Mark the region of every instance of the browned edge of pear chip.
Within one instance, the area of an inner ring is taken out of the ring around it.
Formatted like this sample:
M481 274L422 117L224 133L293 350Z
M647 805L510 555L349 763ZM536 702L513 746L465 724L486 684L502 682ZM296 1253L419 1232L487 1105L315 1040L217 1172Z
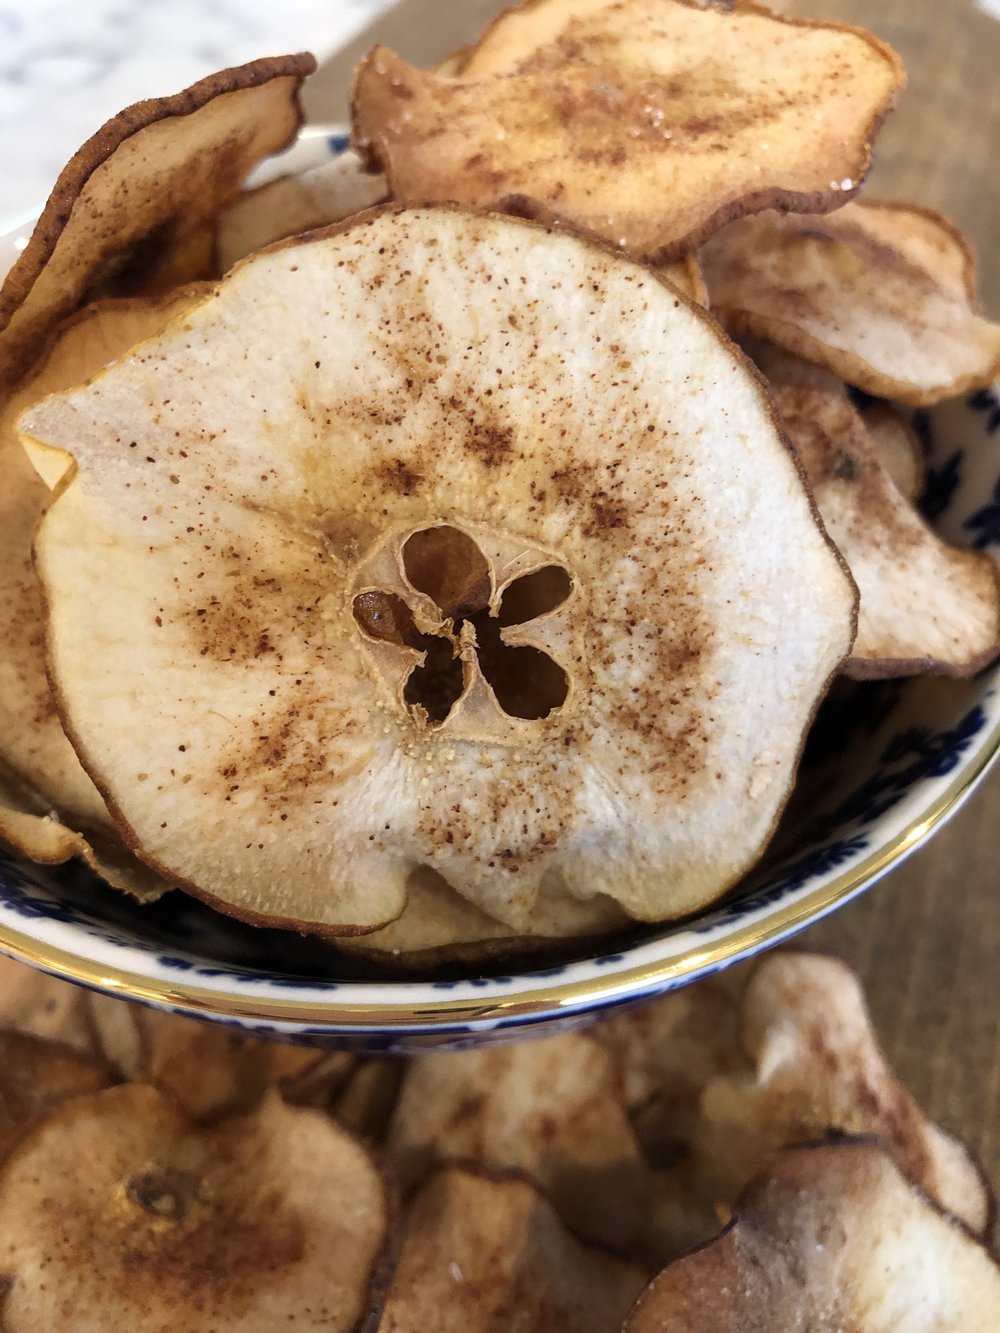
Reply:
M405 909L405 900L394 918L372 925L304 923L295 919L235 905L168 868L144 847L99 773L99 765L77 734L57 689L53 686L63 724L82 764L105 801L127 849L171 885L194 896L220 912L254 926L295 930L329 941L368 935L399 919ZM680 292L669 280L599 236L573 231L574 238L582 245L625 264L638 264L674 297L675 306L685 303L756 384L763 408L796 471L816 530L836 561L854 598L849 625L852 644L857 632L859 601L857 586L839 549L829 536L813 498L801 464L778 415L766 378L706 309ZM776 830L794 788L796 776L812 724L830 688L850 656L848 650L817 693L793 756L788 785L751 863L729 876L697 910L701 913L725 897L761 858ZM275 242L255 255L306 245L368 226L387 216L403 216L413 211L412 206L390 201L318 230ZM426 206L436 212L498 219L492 209L445 203ZM557 225L519 216L503 219L548 234L566 234ZM53 489L53 504L71 483L77 467L67 452L65 470ZM22 438L36 453L41 442L22 432ZM39 581L48 607L51 598L40 568ZM197 305L216 298L220 289L216 287ZM43 520L36 535L36 549L45 525ZM255 259L253 254L236 266L236 270Z
M547 1333L571 1329L576 1333L602 1333L618 1325L645 1281L641 1268L597 1246L579 1241L566 1228L543 1191L519 1172L487 1171L467 1163L453 1163L439 1168L428 1178L406 1208L397 1267L391 1281L378 1333L427 1333L432 1328L443 1333L504 1333L514 1328Z
M871 165L873 140L907 84L905 70L897 52L865 28L813 18L794 18L775 13L753 0L707 0L669 0L670 4L692 9L716 9L766 18L790 28L815 29L856 37L881 56L892 72L892 85L857 135L858 155L847 178L831 181L828 188L808 191L776 186L747 190L677 235L623 247L646 262L664 263L678 259L696 248L728 222L767 209L819 214L836 210L858 193ZM381 80L404 105L416 97L412 83L427 84L432 100L435 82L441 87L461 83L474 68L476 56L490 36L508 23L530 18L531 12L552 0L526 0L494 18L475 43L441 70L423 71L409 64L388 47L376 45L358 66L350 98L352 144L370 170L384 172L389 182L391 195L413 204L448 201L448 189L401 192L398 165L377 123L377 114L369 115L364 105L378 98L377 84ZM572 205L564 209L549 199L524 191L503 191L499 172L486 174L485 196L455 201L483 205L550 225L564 226L591 236L595 225L577 216ZM490 71L482 81L494 76L517 75L522 67L518 64ZM413 110L404 109L403 121L413 120ZM573 17L571 0L567 0L567 20ZM599 8L611 7L617 0L609 0Z
M78 293L64 299L53 311L47 325L33 335L30 329L25 345L4 348L5 334L17 311L24 305L53 255L60 238L70 223L73 206L96 169L109 160L120 146L137 133L158 122L195 113L221 95L257 87L279 78L291 78L298 84L316 69L315 58L307 52L294 55L263 58L209 75L177 94L138 102L113 117L81 146L62 170L26 246L0 286L0 352L5 358L0 364L0 384L8 384L25 368L54 321L74 308L79 298ZM281 143L275 143L275 151L293 140L302 121L302 111L296 100L296 122Z
M943 1210L897 1167L877 1137L844 1136L782 1148L741 1194L735 1213L717 1237L667 1266L640 1296L624 1325L623 1333L732 1333L858 1328L868 1333L894 1333L904 1325L883 1319L930 1313L935 1321L907 1323L917 1333L946 1328L979 1332L1000 1306L1000 1269L995 1254L961 1222ZM873 1211L888 1202L890 1218L865 1230ZM903 1250L903 1261L887 1262L884 1251L895 1246ZM870 1303L889 1291L897 1298L879 1310ZM922 1267L919 1257L932 1249L935 1262ZM953 1283L942 1291L940 1275Z

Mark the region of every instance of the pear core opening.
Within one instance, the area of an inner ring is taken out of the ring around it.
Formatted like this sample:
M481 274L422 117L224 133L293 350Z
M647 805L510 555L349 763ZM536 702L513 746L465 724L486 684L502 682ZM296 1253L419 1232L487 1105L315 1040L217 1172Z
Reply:
M387 589L367 589L353 598L353 614L365 637L423 654L406 679L403 698L412 716L430 726L441 726L467 688L471 672L480 671L505 714L523 720L544 719L565 702L570 688L566 671L540 647L505 643L503 631L510 627L524 625L550 613L566 601L574 585L571 577L563 567L551 563L511 580L497 600L493 595L494 580L489 562L472 537L453 526L435 526L414 531L402 546L402 568L410 587L431 600L440 614L440 624L423 633L405 596Z

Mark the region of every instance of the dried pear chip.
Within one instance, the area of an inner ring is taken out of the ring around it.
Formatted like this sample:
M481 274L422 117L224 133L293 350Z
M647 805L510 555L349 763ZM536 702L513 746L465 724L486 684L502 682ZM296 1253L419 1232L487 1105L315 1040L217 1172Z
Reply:
M754 345L752 354L769 380L779 412L797 452L826 528L847 562L860 591L858 633L845 673L861 680L913 674L972 676L1000 654L1000 572L995 561L985 553L951 546L938 537L894 485L842 383L821 370L773 348Z
M734 1221L714 1242L669 1266L642 1295L625 1325L625 1333L738 1333L759 1329L774 1333L837 1333L848 1328L874 1333L933 1333L939 1330L984 1330L994 1326L1000 1303L1000 1272L992 1255L957 1222L941 1212L902 1174L876 1141L862 1139L784 1149L742 1195Z
M45 610L32 559L32 535L49 500L49 488L25 457L13 426L20 413L46 395L78 385L146 337L158 332L209 288L194 285L160 298L97 302L64 322L30 377L0 406L0 463L6 483L0 492L0 620L6 627L0 643L0 759L21 781L21 793L0 789L0 835L24 855L51 865L79 856L116 887L147 901L163 893L162 881L124 852L103 800L68 741L57 714L46 673Z
M533 1184L515 1177L497 1178L451 1166L432 1176L407 1209L399 1258L378 1327L379 1333L469 1333L510 1333L553 1333L558 1329L577 1333L605 1333L618 1327L644 1283L640 1268L574 1239Z
M355 1065L334 1099L332 1109L339 1122L371 1141L381 1143L385 1136L397 1103L406 1068L397 1057L375 1057L362 1060Z
M97 1060L69 1047L22 1032L0 1029L0 1160L6 1157L22 1134L39 1118L61 1103L75 1097L89 1095L110 1085L114 1080L113 1070Z
M438 1161L466 1160L491 1170L519 1169L545 1189L567 1226L586 1239L621 1248L629 1246L640 1233L648 1201L649 1177L624 1110L615 1058L585 1035L569 1034L547 1040L464 1052L426 1055L409 1068L388 1136L388 1150L405 1186L419 1179Z
M264 59L213 74L174 96L136 103L112 119L82 146L63 170L26 247L0 288L0 386L10 386L27 368L58 321L96 295L128 295L142 289L153 272L159 291L212 273L205 268L205 227L260 159L288 145L302 123L297 94L303 78L316 68L310 54Z
M607 893L634 917L656 920L692 911L724 892L762 852L793 780L802 733L854 637L855 590L818 522L763 388L710 320L643 268L575 237L512 219L447 209L381 210L354 226L253 255L180 322L78 392L50 397L21 419L26 447L65 449L68 478L42 525L35 549L50 605L52 671L76 741L150 865L241 918L334 934L373 929L401 914L412 870L429 864L481 911L519 929L544 886L583 900Z
M273 242L341 221L384 200L389 192L385 178L365 171L356 153L347 151L328 163L297 175L285 176L236 196L220 212L217 225L217 241L220 270L224 273L237 261Z
M207 1129L194 1126L153 1088L135 1084L66 1103L27 1135L0 1172L0 1276L7 1282L3 1325L10 1333L64 1327L70 1309L75 1333L121 1328L182 1328L188 1333L228 1330L271 1333L277 1328L353 1330L370 1308L372 1285L380 1281L393 1207L384 1180L365 1148L319 1111L288 1107L274 1095L254 1114Z
M479 962L492 957L522 955L550 949L557 940L602 938L628 924L628 919L612 901L602 895L582 902L549 891L540 893L528 920L515 935L511 927L485 914L449 886L442 876L427 867L418 867L407 880L407 905L395 922L368 934L338 941L342 951L402 967L421 969L449 962Z
M876 456L898 490L910 503L916 503L924 488L925 464L921 446L915 430L903 414L887 403L875 402L860 408L860 414Z
M911 205L857 202L826 218L766 213L734 223L715 236L700 254L714 311L732 330L752 333L831 371L834 375L870 393L912 405L929 405L992 382L1000 372L1000 326L981 318L976 300L974 264L966 243L954 227L938 214Z
M384 47L375 47L358 69L353 98L354 145L372 168L384 169L393 197L404 202L448 201L491 207L576 226L650 261L676 258L733 218L771 206L823 212L839 206L857 190L869 166L871 139L906 81L897 55L862 29L777 18L755 4L704 5L683 0L538 0L506 12L485 34L455 79L416 69Z
M715 1175L722 1201L731 1202L772 1151L786 1143L813 1138L830 1130L878 1135L900 1166L934 1201L979 1233L989 1222L990 1198L980 1173L963 1145L928 1120L889 1068L872 1029L860 981L842 961L816 954L790 953L768 956L750 978L742 1005L743 1040L753 1071L730 1070L707 1082L699 1102L698 1153Z
M277 1085L285 1101L300 1105L324 1105L351 1068L353 1057L343 1052L327 1053L258 1040L224 1025L151 1008L107 995L88 996L91 1020L103 1058L129 1080L152 1084L171 1098L190 1119L203 1122L254 1109L270 1087Z
M742 1000L716 982L701 983L599 1028L603 1040L621 1053L629 1111L648 1161L662 1171L644 1241L646 1251L669 1258L713 1235L712 1216L719 1204L728 1208L776 1148L829 1132L879 1134L899 1163L932 1198L978 1232L986 1228L991 1208L990 1193L964 1146L927 1119L889 1069L873 1033L859 982L846 964L821 955L791 952L770 955L753 969Z
M102 1058L87 1005L87 993L84 989L0 954L0 1027L15 1030L56 1042L86 1056Z

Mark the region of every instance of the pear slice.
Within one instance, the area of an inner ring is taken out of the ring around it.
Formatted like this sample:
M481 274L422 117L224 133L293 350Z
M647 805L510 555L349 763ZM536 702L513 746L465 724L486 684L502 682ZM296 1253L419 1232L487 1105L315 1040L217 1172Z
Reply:
M959 1223L941 1212L901 1173L876 1140L850 1139L841 1142L784 1149L742 1195L734 1221L714 1242L669 1266L644 1292L625 1325L625 1333L745 1333L749 1330L831 1332L855 1328L870 1333L936 1333L940 1330L983 1330L993 1327L1000 1304L1000 1270L988 1250Z
M683 915L718 897L761 855L794 777L803 731L854 638L855 589L817 519L762 386L711 320L644 269L576 237L512 219L444 208L369 214L356 226L263 251L237 266L211 297L80 391L48 398L21 418L24 442L42 467L64 449L65 478L40 530L35 550L49 605L53 677L76 742L144 861L223 909L251 920L343 935L384 925L402 912L411 871L429 864L480 910L519 929L544 886L582 901L604 893L641 920Z
M742 1005L743 1041L753 1072L728 1071L707 1082L700 1100L699 1154L711 1166L721 1192L718 1197L731 1202L772 1151L786 1143L813 1138L829 1130L878 1135L899 1165L937 1203L978 1233L985 1231L991 1211L990 1196L980 1172L962 1144L929 1121L889 1068L873 1031L859 980L841 960L817 955L791 953L769 956L751 976Z
M639 258L667 261L693 248L729 219L773 206L825 213L856 193L869 166L872 139L906 80L896 54L862 29L782 19L745 0L725 5L662 0L537 0L507 11L485 33L454 79L416 69L385 47L376 46L359 67L353 95L353 142L368 164L385 172L394 198L404 202L454 201L511 211L595 233Z
M549 1333L567 1329L577 1333L603 1333L618 1328L645 1281L639 1267L579 1242L568 1232L546 1200L528 1181L514 1177L495 1177L451 1166L432 1176L407 1209L399 1258L378 1327L379 1333L509 1333Z
M518 1169L534 1180L548 1195L567 1226L583 1238L624 1250L633 1245L641 1230L648 1200L649 1176L626 1115L614 1056L586 1036L573 1033L546 1040L451 1054L429 1054L409 1067L387 1140L388 1151L405 1187L421 1179L434 1164L444 1161L469 1161L490 1170Z
M511 927L485 914L452 888L442 876L428 867L418 867L407 880L407 905L397 920L380 929L364 935L337 941L341 951L408 970L424 970L449 963L477 964L494 957L523 956L550 950L561 941L604 938L627 925L629 919L611 900L603 895L584 901L544 891L538 896L529 919L515 935Z
M832 1132L877 1134L898 1163L938 1204L981 1235L992 1212L991 1194L966 1147L927 1118L889 1068L873 1031L858 978L844 962L823 955L789 951L771 954L749 971L737 967L733 981L714 978L603 1024L596 1031L622 1061L628 1108L647 1159L661 1172L646 1248L668 1259L714 1235L714 1209L732 1207L743 1188L779 1147Z
M0 1162L7 1156L18 1140L33 1123L55 1107L72 1098L92 1094L115 1082L112 1069L93 1058L66 1046L25 1033L0 1028Z
M919 440L913 427L901 412L888 403L874 402L860 408L860 414L876 456L897 489L912 505L917 502L924 488L925 474L925 463Z
M61 725L47 679L44 603L33 565L31 545L34 531L49 500L49 488L26 459L13 427L23 410L47 395L80 384L143 339L159 331L210 288L194 284L159 298L100 301L67 319L28 379L0 406L0 462L6 482L0 496L0 617L7 629L0 643L0 761L13 775L0 785L0 836L24 855L50 865L80 856L110 883L145 901L161 895L163 881L124 852L103 799L82 767Z
M10 387L27 369L58 321L95 296L126 296L153 285L162 292L192 279L212 276L208 224L258 160L288 145L302 122L297 90L316 64L310 54L264 59L213 74L174 96L140 102L119 113L86 142L64 168L27 245L0 288L0 387Z
M272 1333L277 1328L354 1330L371 1308L390 1237L393 1204L381 1174L365 1148L321 1112L288 1106L272 1095L255 1114L205 1129L194 1126L154 1089L137 1084L66 1102L27 1135L0 1172L0 1272L5 1282L4 1327L12 1333L64 1327L69 1309L73 1330L176 1328L191 1333L238 1329L243 1333Z
M717 234L700 253L715 313L734 331L751 333L829 370L839 378L874 395L915 406L929 405L991 383L1000 372L1000 326L981 317L977 303L974 259L961 233L941 215L912 204L854 202L826 218L768 212L738 221Z
M968 677L990 664L1000 652L1000 570L986 553L954 547L940 540L893 483L842 383L823 371L777 349L756 344L749 349L771 385L779 411L798 454L826 528L846 560L860 591L858 634L845 673L860 679L922 674Z
M217 223L217 243L220 270L225 273L237 261L273 242L341 221L384 200L389 192L385 178L365 171L357 154L348 150L327 163L297 175L284 176L236 196L220 211Z
M89 1015L101 1056L127 1080L148 1083L163 1092L192 1120L205 1123L256 1108L270 1088L277 1087L286 1103L325 1106L349 1073L355 1058L345 1052L323 1052L252 1038L218 1023L178 1015L106 995L94 994L88 996Z
M82 1055L103 1060L87 1007L87 993L83 988L63 981L0 954L0 1028L13 1030L53 1041Z

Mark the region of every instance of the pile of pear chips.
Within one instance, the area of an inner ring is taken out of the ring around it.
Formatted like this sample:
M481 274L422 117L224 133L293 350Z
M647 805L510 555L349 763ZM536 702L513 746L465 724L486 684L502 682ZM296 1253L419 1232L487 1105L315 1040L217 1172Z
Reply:
M924 463L905 412L991 383L1000 365L1000 329L978 313L970 251L950 223L922 207L858 200L877 133L905 83L896 53L862 29L778 17L748 0L534 0L501 14L472 46L428 72L377 46L359 66L353 98L353 149L325 167L243 189L249 169L295 137L308 55L262 60L121 113L72 159L0 295L0 446L7 483L0 505L0 835L24 855L49 864L81 855L111 883L145 900L177 887L244 921L321 935L368 959L469 961L690 915L721 898L763 855L793 785L805 735L833 678L976 673L1000 652L1000 590L992 559L942 542L917 512Z
M929 1120L893 1076L872 1032L859 983L843 962L815 954L786 952L677 992L580 1033L402 1060L269 1044L243 1033L86 992L8 961L0 962L0 1315L5 1330L164 1328L196 1333L294 1328L456 1333L670 1331L837 1330L977 1333L992 1326L1000 1301L1000 1272L990 1249L993 1197L966 1147Z

